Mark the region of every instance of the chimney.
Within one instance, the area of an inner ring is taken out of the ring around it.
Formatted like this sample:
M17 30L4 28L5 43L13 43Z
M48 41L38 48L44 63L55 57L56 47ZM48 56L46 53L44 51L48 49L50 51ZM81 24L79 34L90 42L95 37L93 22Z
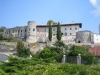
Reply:
M43 26L43 21L42 24Z
M63 22L60 23L63 24Z
M74 23L74 21L71 22Z

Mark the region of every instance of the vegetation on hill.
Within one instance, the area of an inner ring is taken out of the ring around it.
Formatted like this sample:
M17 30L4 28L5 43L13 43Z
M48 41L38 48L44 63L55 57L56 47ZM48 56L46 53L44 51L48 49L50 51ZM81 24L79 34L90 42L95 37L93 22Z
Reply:
M100 75L100 67L96 65L81 65L71 64L65 63L67 64L55 63L45 63L44 61L33 58L31 59L33 60L27 59L19 59L11 57L9 58L9 62L6 62L2 64L0 64L0 75Z
M29 48L25 48L23 43L20 41L18 41L17 44L17 53L18 57L29 57L31 53Z

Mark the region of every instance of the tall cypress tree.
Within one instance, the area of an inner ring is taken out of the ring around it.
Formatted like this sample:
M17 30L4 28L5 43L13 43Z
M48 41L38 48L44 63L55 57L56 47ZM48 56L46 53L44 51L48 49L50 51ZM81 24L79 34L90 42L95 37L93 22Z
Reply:
M49 24L49 41L53 40L52 39L52 27L50 22Z
M62 34L61 36L61 30L60 23L58 21L57 28L57 40L60 41L61 39Z

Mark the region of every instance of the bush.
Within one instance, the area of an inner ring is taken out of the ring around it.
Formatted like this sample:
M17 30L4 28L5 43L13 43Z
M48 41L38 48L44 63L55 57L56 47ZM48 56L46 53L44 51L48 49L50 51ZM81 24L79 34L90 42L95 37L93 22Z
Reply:
M18 41L17 44L17 55L20 57L29 57L31 53L29 48L25 48L23 43L20 41Z
M97 60L94 55L88 52L88 48L87 47L85 51L85 48L82 46L77 46L73 45L71 48L69 54L68 52L68 56L78 56L78 54L81 54L82 58L82 63L85 64L97 64Z
M46 62L61 62L62 58L62 56L63 54L58 52L54 49L57 49L54 47L50 47L48 46L44 48L40 53L39 58L45 59L43 60Z
M3 37L1 33L0 36L0 40L3 40Z

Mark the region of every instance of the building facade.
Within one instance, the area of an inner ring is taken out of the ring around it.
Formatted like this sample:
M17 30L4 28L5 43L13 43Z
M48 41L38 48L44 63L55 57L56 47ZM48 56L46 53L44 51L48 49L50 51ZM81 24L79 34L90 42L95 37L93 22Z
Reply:
M84 31L78 31L76 34L76 43L93 43L91 42L96 43L100 43L100 35L98 34L96 34L90 31L86 30Z
M3 33L3 36L7 38L10 37L12 37L16 39L23 40L30 43L41 42L48 42L49 41L48 38L49 30L49 26L47 25L36 25L38 24L34 21L28 21L27 26L23 26L19 27L19 26L12 28L6 28ZM80 29L82 27L82 23L72 23L70 24L61 24L62 39L63 42L67 44L68 43L75 43L76 34ZM58 39L56 38L57 32L57 25L52 25L52 42L54 42Z

